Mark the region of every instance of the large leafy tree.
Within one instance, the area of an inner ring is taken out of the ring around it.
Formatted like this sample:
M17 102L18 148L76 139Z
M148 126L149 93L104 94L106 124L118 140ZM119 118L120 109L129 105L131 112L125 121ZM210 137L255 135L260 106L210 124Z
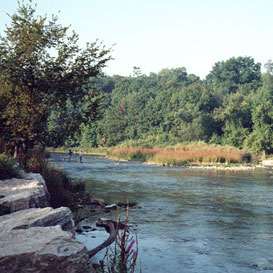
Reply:
M229 94L237 92L240 88L240 91L246 94L252 91L256 91L260 87L262 83L261 78L261 67L260 63L255 63L253 58L247 56L234 58L236 57L231 58L226 61L217 62L214 66L211 72L207 75L206 79L206 83L209 87L214 89L220 96Z
M214 110L214 119L223 123L222 129L222 143L225 144L231 145L242 148L244 141L249 134L252 129L252 121L251 106L252 108L251 100L247 97L239 93L236 93L226 97L225 98L222 105L218 108Z
M97 101L95 99L96 93L90 90L89 79L100 74L102 69L111 58L109 49L107 49L97 41L90 43L83 49L78 46L78 35L67 27L63 27L57 23L57 16L52 16L51 20L44 16L36 16L36 9L31 2L27 4L18 3L18 12L11 16L11 25L5 29L5 36L0 36L0 96L1 100L0 121L0 134L1 146L11 150L20 150L24 153L35 144L46 140L48 132L47 121L52 112L57 111L56 118L60 120L59 127L66 124L61 120L67 108L67 100L74 107L85 104L84 115L76 118L81 122L96 110Z
M254 152L259 153L263 151L269 154L273 154L273 137L272 139L273 131L273 85L272 64L273 63L269 62L267 68L267 72L263 76L263 86L258 90L255 98L254 99L255 104L252 110L253 130L247 140L247 146L253 150Z

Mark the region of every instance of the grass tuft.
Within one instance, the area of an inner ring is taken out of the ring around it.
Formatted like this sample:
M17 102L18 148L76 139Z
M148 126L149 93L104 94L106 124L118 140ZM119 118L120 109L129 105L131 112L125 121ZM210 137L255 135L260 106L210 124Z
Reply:
M9 158L6 154L2 153L1 155L0 153L0 180L8 179L18 177L20 177L20 169L18 165L14 159Z
M80 193L85 192L85 186L84 182L80 181L75 181L70 178L62 169L55 168L50 165L47 160L48 155L44 151L43 149L35 148L23 157L21 159L21 163L24 167L24 170L28 172L40 173L44 179L51 197L51 206L54 208L65 206L70 207L73 211L75 204L75 193Z

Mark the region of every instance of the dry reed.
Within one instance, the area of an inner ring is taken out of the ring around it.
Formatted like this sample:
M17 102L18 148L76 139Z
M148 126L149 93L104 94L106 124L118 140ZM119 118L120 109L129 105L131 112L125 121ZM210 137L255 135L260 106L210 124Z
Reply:
M227 164L234 163L242 163L244 159L245 152L241 150L235 148L204 144L205 143L198 143L195 145L179 145L163 149L153 148L138 148L134 147L126 148L116 148L112 149L109 153L112 157L120 159L129 160L134 160L146 162L151 162L160 164L171 165L177 165L179 166L189 164L214 164L223 163Z

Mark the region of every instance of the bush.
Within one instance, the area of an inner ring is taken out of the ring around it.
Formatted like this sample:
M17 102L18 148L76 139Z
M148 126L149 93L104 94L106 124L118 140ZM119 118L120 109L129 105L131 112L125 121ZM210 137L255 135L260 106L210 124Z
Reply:
M245 163L250 163L252 161L252 157L251 153L244 153L242 156L242 161Z
M61 169L55 168L50 165L46 159L48 155L41 147L36 147L31 150L25 155L20 158L20 162L24 168L25 171L28 172L40 173L43 177L47 186L48 190L50 194L50 205L54 208L65 206L72 208L74 204L74 200L73 193L85 191L85 186L83 182L72 181L65 172Z
M70 180L63 170L54 168L48 165L50 164L44 162L40 162L43 166L40 172L44 179L51 197L50 202L51 200L51 205L54 209L55 208L62 206L69 206L71 200L68 188L70 184Z
M16 177L20 177L20 169L18 165L15 160L10 158L5 154L3 153L4 154L0 154L0 178L1 180L6 179L8 179Z
M47 161L45 159L49 157L49 155L42 147L36 146L32 149L30 151L29 149L27 153L20 156L19 160L20 164L24 169L26 172L41 173L44 167L47 167L44 165L47 165Z

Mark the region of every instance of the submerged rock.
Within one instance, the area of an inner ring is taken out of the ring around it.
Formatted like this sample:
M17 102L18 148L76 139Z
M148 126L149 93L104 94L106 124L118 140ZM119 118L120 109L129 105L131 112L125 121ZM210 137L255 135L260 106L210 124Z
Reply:
M113 204L105 206L105 209L108 210L117 210L117 205L116 204Z
M106 204L104 200L102 199L97 198L90 201L92 202L89 203L96 205L98 205L104 207Z
M82 228L88 230L92 229L91 228L91 226L85 225L83 225Z

